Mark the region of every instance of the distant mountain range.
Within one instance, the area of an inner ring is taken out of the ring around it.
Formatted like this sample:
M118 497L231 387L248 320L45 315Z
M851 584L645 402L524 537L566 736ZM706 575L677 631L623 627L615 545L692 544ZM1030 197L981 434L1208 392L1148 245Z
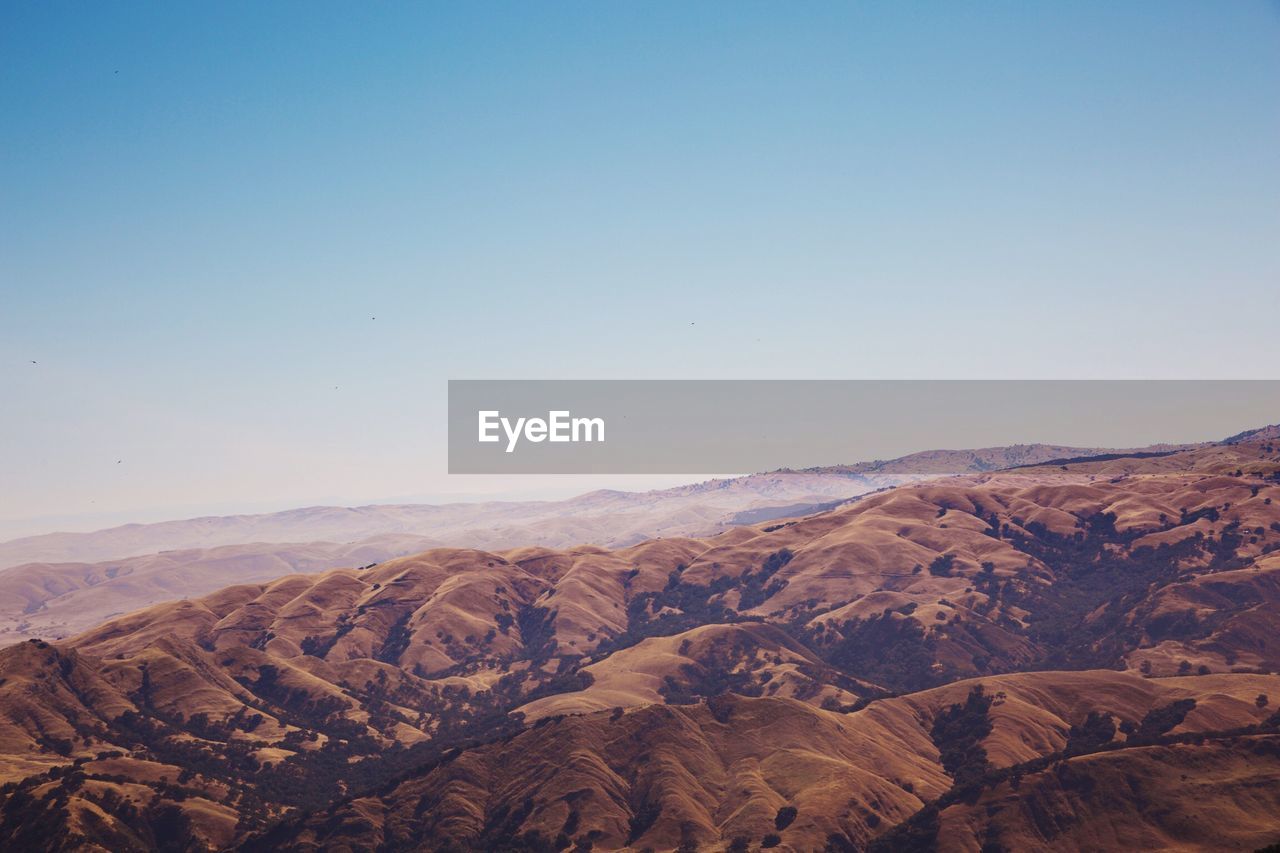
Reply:
M311 507L267 514L208 517L149 524L131 524L90 533L55 533L0 542L0 597L0 642L33 637L56 639L82 631L110 617L159 602L204 594L235 583L260 582L293 573L375 563L442 545L497 550L529 545L563 548L586 543L607 547L623 547L656 537L709 536L733 526L810 513L875 490L931 477L980 472L1060 458L1131 452L1034 444L971 450L921 452L897 459L799 471L784 470L648 492L597 491L564 501L455 503L442 505L374 505L358 507ZM1169 451L1164 445L1143 451Z

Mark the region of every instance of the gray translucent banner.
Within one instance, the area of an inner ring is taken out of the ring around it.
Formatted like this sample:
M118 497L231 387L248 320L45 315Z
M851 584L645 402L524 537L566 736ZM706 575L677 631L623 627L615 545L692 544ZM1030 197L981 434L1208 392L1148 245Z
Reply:
M1039 443L1085 448L1128 448L1209 441L1280 421L1280 380L1094 381L624 380L450 380L449 385L449 472L456 474L736 474L785 468L804 468L892 458L927 449L961 449Z

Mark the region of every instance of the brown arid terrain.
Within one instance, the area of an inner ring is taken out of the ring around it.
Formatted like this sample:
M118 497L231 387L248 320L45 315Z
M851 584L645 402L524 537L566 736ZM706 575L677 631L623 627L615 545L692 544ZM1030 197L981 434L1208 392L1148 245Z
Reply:
M288 574L375 563L443 546L498 550L530 545L559 548L590 541L612 548L669 535L710 535L736 524L815 510L912 477L839 473L778 472L649 493L595 492L565 501L544 502L308 508L258 516L213 517L146 525L132 525L84 534L49 534L0 544L0 561L40 557L0 570L0 640L66 638L114 616L156 603L206 594L235 583L265 582Z
M1280 430L1271 427L1213 445L1093 458L1001 459L1001 465L878 491L827 511L725 527L715 536L668 536L615 547L438 548L373 564L251 582L121 615L62 642L25 641L0 649L0 849L22 850L967 850L1255 850L1280 841L1280 652Z
M615 549L662 536L708 537L734 526L827 509L853 497L887 487L953 474L973 473L1061 458L1121 452L1037 444L958 451L928 451L893 460L800 471L783 470L648 492L596 491L563 501L457 503L444 505L378 505L358 507L312 507L267 514L199 518L150 524L132 524L89 533L53 533L0 543L0 643L30 638L63 639L117 615L160 602L203 595L232 584L264 582L289 574L380 562L442 546L500 550L533 545L563 549L587 542ZM1163 453L1175 448L1163 445L1142 451Z

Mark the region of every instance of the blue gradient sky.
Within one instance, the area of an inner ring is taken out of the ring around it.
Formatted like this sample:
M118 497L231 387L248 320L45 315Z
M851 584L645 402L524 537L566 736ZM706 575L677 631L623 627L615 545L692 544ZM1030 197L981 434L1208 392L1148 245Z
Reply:
M444 476L445 380L450 377L1274 377L1280 351L1280 10L1273 2L656 4L3 3L0 18L0 519L103 513L158 514L533 486Z

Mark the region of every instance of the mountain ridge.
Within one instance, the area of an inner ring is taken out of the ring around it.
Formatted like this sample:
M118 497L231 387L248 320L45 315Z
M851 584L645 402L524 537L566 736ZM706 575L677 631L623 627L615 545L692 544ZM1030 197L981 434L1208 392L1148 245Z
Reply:
M317 505L269 513L205 516L161 522L126 524L85 533L49 533L0 541L0 569L29 562L96 562L175 550L254 542L303 542L329 540L347 542L374 535L398 532L428 536L431 516L516 517L527 523L529 514L593 511L613 512L648 504L669 504L675 498L746 491L753 498L815 503L833 498L848 497L898 482L858 482L856 476L871 474L939 476L998 469L1008 457L1042 456L1041 461L1066 455L1087 456L1149 449L1084 448L1039 444L969 450L926 451L891 460L796 470L788 469L713 480L641 493L601 489L560 501L491 501L436 504L370 504L352 507ZM127 540L131 534L156 532L158 544L95 544L94 539ZM298 536L301 526L310 523L324 535ZM1187 448L1192 445L1157 445L1158 449ZM208 529L232 527L231 533ZM851 479L856 491L847 491Z
M0 650L0 843L46 850L57 844L87 849L505 849L788 849L1037 849L1127 845L1169 849L1195 801L1232 824L1217 829L1224 845L1245 847L1280 829L1270 806L1280 749L1280 501L1280 445L1267 438L1175 452L968 474L893 487L815 515L728 529L714 537L654 539L624 548L528 546L500 551L438 548L371 566L286 575L118 616L62 643L24 642Z
M352 508L316 506L268 514L200 518L147 525L126 525L87 534L49 535L0 543L0 561L41 553L49 557L0 569L0 642L31 637L60 640L114 615L170 599L201 595L231 583L264 581L293 572L373 563L444 545L500 550L529 544L568 548L584 541L617 548L660 536L708 536L730 527L819 512L878 489L951 473L974 473L1035 457L1043 461L1066 452L1095 455L1105 451L1038 444L956 451L927 451L897 460L806 471L776 471L640 493L598 490L562 501L431 505L370 505ZM147 553L90 560L55 558L48 555L101 554L113 550ZM301 539L270 540L275 534L299 534ZM307 540L308 532L338 535Z

